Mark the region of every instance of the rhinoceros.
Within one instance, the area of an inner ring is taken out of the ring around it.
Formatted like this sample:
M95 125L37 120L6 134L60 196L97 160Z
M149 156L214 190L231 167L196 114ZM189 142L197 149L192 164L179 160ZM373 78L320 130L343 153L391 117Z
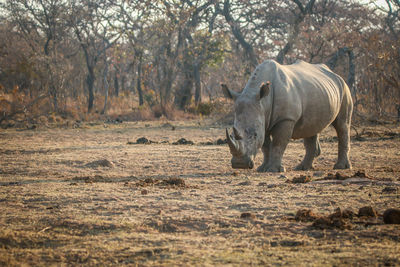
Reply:
M350 128L353 105L350 91L344 80L323 64L312 64L302 61L298 61L291 65L282 65L273 60L267 60L257 66L241 93L230 90L225 84L220 84L225 96L234 100L234 127L231 135L226 128L226 135L230 151L232 155L231 163L233 168L253 169L256 152L261 148L264 156L263 163L257 168L257 172L282 172L286 170L282 165L282 157L290 139L304 138L305 155L303 160L295 169L300 170L307 170L312 168L314 158L320 155L319 133L330 125L335 128L338 138L338 158L334 168L339 169L352 168L349 160L350 142Z

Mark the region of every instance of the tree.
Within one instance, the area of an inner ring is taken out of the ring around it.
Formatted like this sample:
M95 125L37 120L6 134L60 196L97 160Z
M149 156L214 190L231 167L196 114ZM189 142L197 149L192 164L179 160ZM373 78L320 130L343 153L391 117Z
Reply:
M62 66L63 62L63 58L59 56L61 43L66 35L67 27L64 21L66 9L66 1L46 0L7 0L3 7L8 13L11 20L18 28L21 35L29 45L36 56L36 60L35 64L40 68L40 63L44 67L38 72L43 71L42 75L41 83L43 87L48 88L48 92L53 101L54 110L58 110L58 98L59 92L62 86L63 78Z
M83 52L87 69L87 74L86 81L88 92L88 113L92 110L94 102L94 84L96 77L95 68L99 60L108 49L117 42L120 37L120 33L113 31L112 25L108 25L107 18L111 15L107 13L107 2L99 4L89 0L85 0L78 3L71 2L71 7L72 12L70 18L70 23L79 42L81 48Z

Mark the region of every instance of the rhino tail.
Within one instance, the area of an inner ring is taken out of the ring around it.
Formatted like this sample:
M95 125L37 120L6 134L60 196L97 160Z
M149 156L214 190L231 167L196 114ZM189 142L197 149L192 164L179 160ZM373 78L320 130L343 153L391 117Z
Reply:
M316 142L316 146L315 157L316 157L320 156L321 152L321 148L318 136Z

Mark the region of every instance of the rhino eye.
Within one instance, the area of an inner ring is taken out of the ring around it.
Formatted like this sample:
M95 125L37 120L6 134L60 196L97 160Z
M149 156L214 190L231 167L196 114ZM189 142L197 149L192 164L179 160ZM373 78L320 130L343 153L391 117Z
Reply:
M250 137L254 137L253 138L257 137L257 133L256 132L253 128L248 128L245 130L246 134Z

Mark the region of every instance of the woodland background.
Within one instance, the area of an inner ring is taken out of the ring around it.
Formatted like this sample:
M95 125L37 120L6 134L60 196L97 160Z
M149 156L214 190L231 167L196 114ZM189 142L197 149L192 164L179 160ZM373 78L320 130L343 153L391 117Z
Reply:
M334 0L285 0L281 1L261 0L163 0L101 0L97 1L81 0L0 0L0 124L3 128L61 121L70 119L77 121L99 119L148 120L163 117L170 119L230 112L220 90L220 83L227 83L232 88L240 92L254 67L266 59L274 59L287 65L300 59L313 63L324 63L347 80L353 96L356 116L362 120L396 120L400 111L400 0L370 1Z

